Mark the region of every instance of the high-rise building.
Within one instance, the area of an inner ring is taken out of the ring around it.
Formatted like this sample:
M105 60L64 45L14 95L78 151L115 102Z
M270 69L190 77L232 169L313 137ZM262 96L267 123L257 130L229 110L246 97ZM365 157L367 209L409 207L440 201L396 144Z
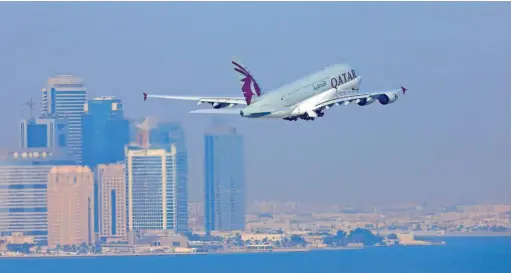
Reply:
M111 241L123 241L127 240L126 223L126 192L125 169L125 164L100 164L97 168L97 178L99 189L98 208L99 206L99 232L101 237Z
M48 173L53 166L63 164L70 164L71 162L67 155L62 153L62 150L44 149L37 149L19 149L15 151L3 152L0 155L0 236L9 236L20 231L25 236L34 236L35 242L39 245L47 245L48 238L47 197L47 191Z
M135 135L134 143L139 146L146 148L150 147L150 134L151 130L152 130L158 126L159 121L156 119L152 117L146 117L142 122L138 123L135 127L136 127L134 131ZM139 121L137 121L133 120L134 123Z
M89 167L95 172L97 165L102 164L116 163L124 160L124 147L129 141L129 121L124 118L124 109L122 101L114 97L97 97L88 101L84 106L84 114L82 120L82 146L83 150L82 154L83 164ZM100 233L99 222L100 210L96 201L94 210L95 220L95 232ZM95 199L99 200L97 180L95 186Z
M72 155L76 162L81 164L82 160L82 117L84 110L84 105L86 102L86 96L87 90L82 79L78 77L70 75L59 75L48 79L47 87L42 89L42 93L41 106L42 110L41 114L42 118L66 118L68 123L68 152Z
M178 210L184 208L179 206L187 196L180 192L176 181L177 175L177 150L175 144L171 144L166 147L161 146L145 148L140 146L126 146L126 158L127 204L127 215L128 231L155 230L164 230L178 232L183 232L187 231L187 224L183 227L183 223L187 223L187 218L182 220L181 217L187 217L187 212L179 212Z
M176 122L158 122L155 127L149 130L149 142L152 147L160 147L167 148L174 144L176 149L175 162L175 177L177 200L177 209L176 207L178 226L178 232L184 232L188 231L188 160L184 132L182 126Z
M67 145L67 119L45 118L40 118L36 119L21 120L20 137L20 144L21 148L56 148L65 149Z
M48 247L56 247L58 244L63 245L79 245L82 243L91 244L95 242L93 208L94 204L93 191L94 181L92 172L89 167L77 166L59 166L51 169L48 178Z
M131 143L135 144L136 143L140 145L139 140L140 127L146 118L129 118L129 128L130 142L128 143Z
M149 144L166 144L175 143L180 145L185 146L185 139L184 132L182 127L179 123L175 122L167 122L159 121L151 128L149 128Z
M97 97L85 103L84 112L82 123L83 133L82 137L83 157L83 163L93 169L99 164L117 163L124 160L124 146L129 143L129 121L124 118L124 109L122 101L114 97Z
M205 133L205 201L204 205L205 209L205 231L208 233L212 231L220 231L245 230L245 188L243 136L238 135L235 128L218 125Z
M152 117L148 117L137 126L135 143L140 147L145 148L159 148L168 150L173 144L176 150L175 161L176 175L174 179L176 185L177 205L176 211L177 211L178 231L180 233L188 231L188 156L185 140L184 132L182 126L176 122L170 122L160 121Z

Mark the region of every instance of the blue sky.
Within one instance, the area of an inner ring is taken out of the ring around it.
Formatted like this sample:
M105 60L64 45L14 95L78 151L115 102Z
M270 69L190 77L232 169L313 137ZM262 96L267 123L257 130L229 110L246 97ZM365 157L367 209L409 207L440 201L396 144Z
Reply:
M0 138L0 147L18 146L18 121L29 113L20 106L31 96L37 101L48 77L59 73L79 75L86 80L90 96L115 95L124 100L127 116L132 117L151 115L165 119L181 121L185 129L190 153L190 184L192 200L202 197L203 133L212 120L207 116L186 114L197 107L193 102L142 101L142 92L164 94L241 96L240 88L230 62L232 55L241 58L264 89L269 90L316 71L329 64L347 62L363 77L363 89L407 87L410 91L393 105L348 106L329 109L324 118L311 122L291 122L276 120L247 120L234 116L225 119L245 136L248 197L252 199L267 199L349 203L431 202L511 202L510 148L511 126L511 109L507 104L511 97L509 77L511 70L511 5L507 3L444 3L438 2L404 3L296 3L0 3L0 73L2 81L0 107L0 120L5 129Z

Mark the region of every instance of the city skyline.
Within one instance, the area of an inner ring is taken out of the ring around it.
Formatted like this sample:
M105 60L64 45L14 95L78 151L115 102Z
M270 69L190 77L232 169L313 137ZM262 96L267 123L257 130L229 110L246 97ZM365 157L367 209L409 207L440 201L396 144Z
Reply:
M134 242L147 235L156 232L171 232L182 235L189 233L188 200L188 157L185 134L179 123L163 121L147 117L130 130L130 121L124 117L123 101L117 97L103 96L88 99L83 79L74 75L58 75L48 79L48 87L42 89L41 105L42 109L39 118L33 116L33 104L30 100L31 114L29 119L20 121L20 147L2 155L0 184L0 236L9 240L23 240L32 246L47 246L58 250L61 246L103 244L123 242ZM232 224L240 228L244 227L244 202L244 198L236 201L236 223ZM231 197L226 196L217 200L225 203ZM228 153L222 149L215 149L216 154Z
M510 161L511 115L508 73L511 69L511 3L495 2L201 2L69 2L0 2L0 73L2 80L0 156L0 273L20 273L71 270L81 273L118 271L139 273L148 271L209 272L345 272L509 272L511 252L511 174L508 170Z
M0 12L7 42L0 45L0 50L8 52L0 65L0 72L5 76L4 89L15 95L0 102L0 107L13 115L3 115L0 120L9 129L0 139L1 146L17 147L19 121L27 116L27 110L21 106L29 96L36 97L48 78L59 74L74 74L86 80L88 97L111 95L123 99L127 117L155 116L180 121L186 131L190 164L189 189L191 200L200 200L202 190L202 132L209 123L209 119L186 114L195 106L160 102L143 103L141 94L144 90L173 93L197 91L197 68L207 72L200 77L211 85L203 93L207 95L220 91L225 94L240 95L239 86L229 67L232 55L240 56L265 89L270 89L330 63L347 62L360 69L364 76L364 87L375 88L403 83L409 87L406 104L391 107L347 107L334 110L321 122L313 124L288 124L232 120L232 124L245 136L247 151L247 167L247 199L284 199L291 196L298 201L328 200L332 202L360 203L425 202L509 202L510 176L506 171L507 153L506 142L510 135L511 129L505 119L510 113L504 103L508 98L506 74L510 37L502 35L511 23L505 19L510 8L502 4L468 3L464 5L425 3L408 3L401 5L390 3L327 3L321 4L305 3L293 6L257 3L227 4L221 8L206 4L207 9L195 9L187 4L162 3L155 6L142 4L115 12L107 5L101 7L83 3L53 5L51 10L44 9L45 4L31 4L32 16L24 16L25 3L4 4ZM248 24L256 31L267 34L273 44L257 40L239 44L240 32ZM350 30L352 42L338 46L343 40L343 35L334 19L344 15L346 22L357 22ZM197 16L201 19L182 29L175 27L186 18L179 14ZM482 89L493 95L492 103L481 103L479 93ZM327 43L302 37L316 37L318 29L321 37L332 36ZM357 19L366 15L380 22L377 26ZM254 15L241 19L238 10L251 9ZM132 16L140 16L142 23L131 22ZM213 13L222 15L225 21L215 20ZM289 13L285 21L276 14ZM182 37L183 41L177 44L172 37ZM222 28L222 35L209 35ZM123 29L113 22L125 24ZM90 26L83 21L95 21ZM211 46L205 50L204 41Z

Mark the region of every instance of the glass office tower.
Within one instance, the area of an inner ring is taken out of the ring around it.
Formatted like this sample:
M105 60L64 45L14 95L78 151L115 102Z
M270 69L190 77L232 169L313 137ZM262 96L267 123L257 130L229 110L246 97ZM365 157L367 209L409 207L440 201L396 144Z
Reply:
M238 135L235 128L223 126L216 126L205 133L205 224L205 229L207 233L215 230L220 231L245 230L245 189L243 136Z

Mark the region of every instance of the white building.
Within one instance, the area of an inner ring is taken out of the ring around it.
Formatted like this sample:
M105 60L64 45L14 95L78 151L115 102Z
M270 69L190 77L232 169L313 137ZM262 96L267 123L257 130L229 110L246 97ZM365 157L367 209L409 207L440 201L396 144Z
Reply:
M128 231L151 230L171 230L177 232L185 231L186 227L182 227L181 223L187 223L187 214L186 207L178 206L179 203L187 200L187 196L186 187L179 187L177 180L177 158L176 144L172 144L167 147L151 147L146 149L139 146L127 146L125 150L126 154L127 208ZM184 221L179 218L185 217Z
M86 99L87 90L82 79L72 75L59 75L48 79L47 88L42 88L41 109L41 115L43 118L52 117L66 118L68 123L68 145L69 151L77 163L82 163L82 116L84 112L84 106Z

